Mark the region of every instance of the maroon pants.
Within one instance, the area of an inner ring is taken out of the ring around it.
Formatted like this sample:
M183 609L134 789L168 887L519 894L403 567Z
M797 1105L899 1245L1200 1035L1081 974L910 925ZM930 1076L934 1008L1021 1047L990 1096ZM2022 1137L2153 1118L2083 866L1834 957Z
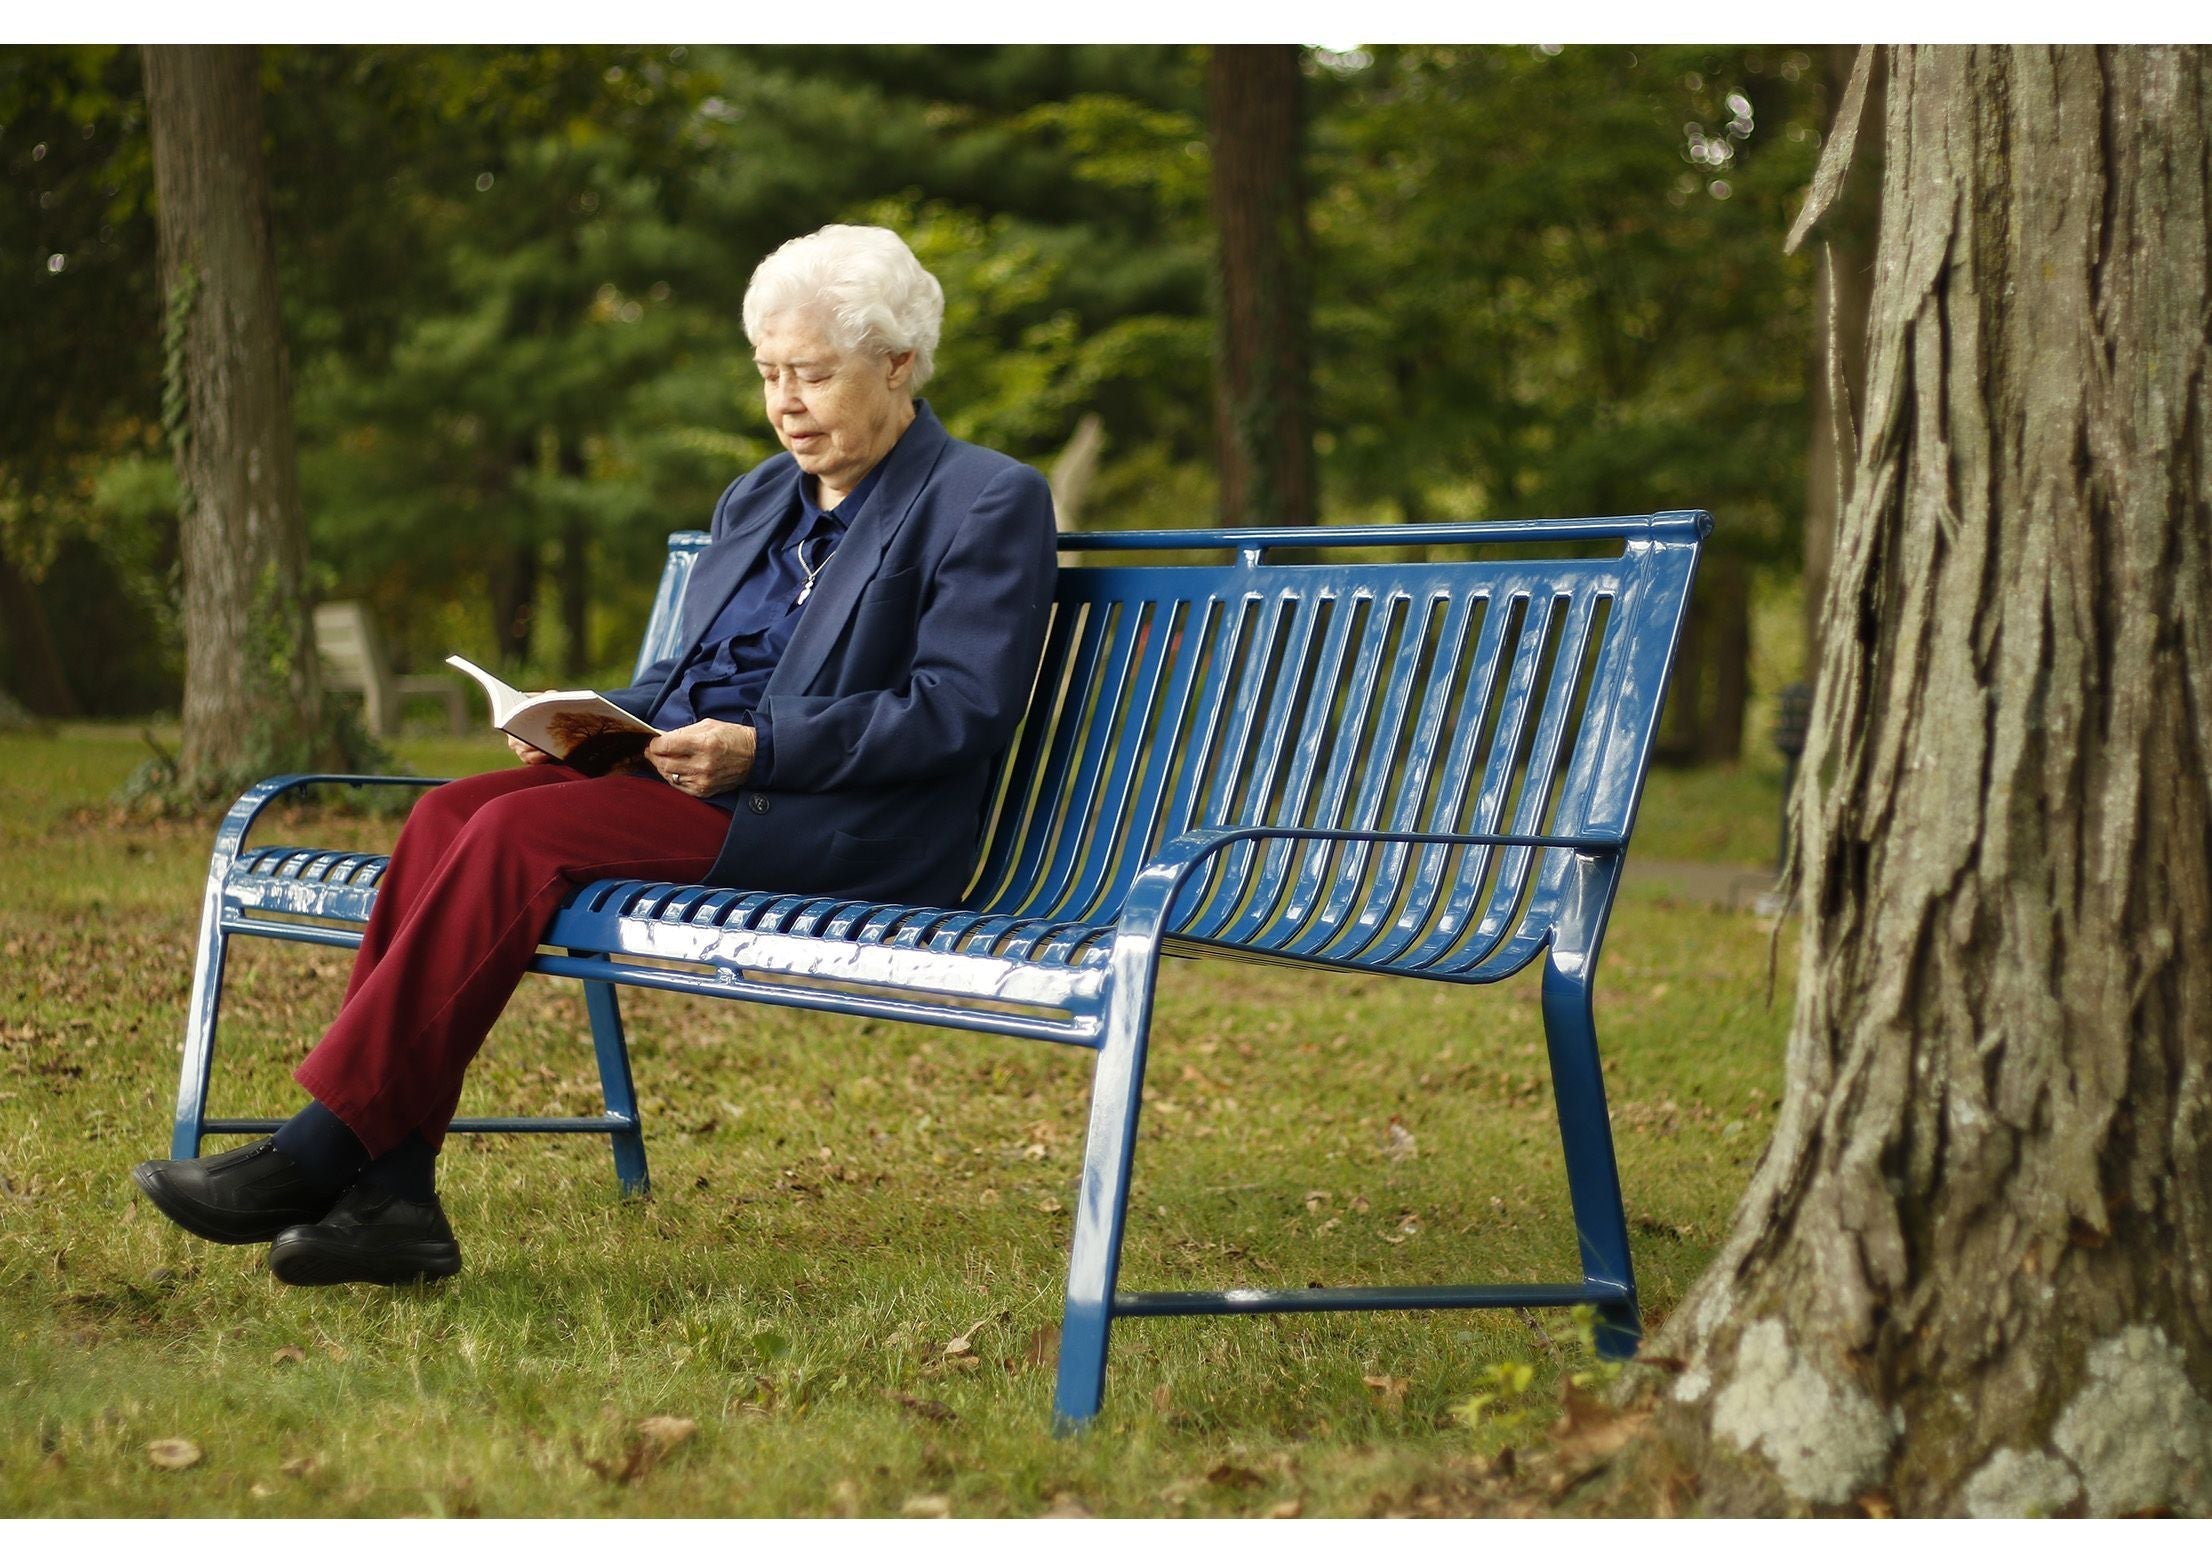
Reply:
M373 1158L415 1132L438 1147L457 1106L464 1072L525 972L551 919L572 888L599 878L640 878L688 882L703 879L723 845L730 817L718 807L680 793L652 775L586 778L563 765L540 764L466 778L428 791L412 810L384 873L339 1017L294 1073L294 1079L349 1127Z

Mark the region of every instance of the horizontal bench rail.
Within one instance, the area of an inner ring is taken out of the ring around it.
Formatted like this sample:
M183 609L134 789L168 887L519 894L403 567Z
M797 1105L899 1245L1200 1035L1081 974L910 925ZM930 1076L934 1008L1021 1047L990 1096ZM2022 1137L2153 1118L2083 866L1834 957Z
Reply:
M1486 1308L1547 1308L1620 1303L1628 1293L1623 1285L1585 1283L1414 1287L1319 1287L1267 1290L1117 1292L1112 1311L1118 1317L1152 1317L1276 1313Z

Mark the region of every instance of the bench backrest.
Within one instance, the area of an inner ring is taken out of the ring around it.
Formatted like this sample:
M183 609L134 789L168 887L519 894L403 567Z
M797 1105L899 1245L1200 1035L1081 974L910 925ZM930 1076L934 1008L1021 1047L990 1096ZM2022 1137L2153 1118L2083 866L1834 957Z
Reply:
M1612 520L1063 536L1063 550L1134 555L1135 564L1063 566L1032 705L1009 753L970 907L1079 925L1111 921L1138 869L1174 836L1197 827L1255 825L1403 832L1547 834L1625 839L1636 808L1707 516L1686 512ZM1567 880L1567 855L1530 849L1280 842L1229 847L1180 897L1172 924L1183 942L1442 977L1485 979L1516 969L1543 948ZM676 534L640 666L674 649L676 607L703 534ZM1546 558L1373 559L1377 553L1526 550L1536 544ZM1232 553L1227 565L1157 562L1206 549ZM1294 549L1323 563L1270 563L1268 551Z

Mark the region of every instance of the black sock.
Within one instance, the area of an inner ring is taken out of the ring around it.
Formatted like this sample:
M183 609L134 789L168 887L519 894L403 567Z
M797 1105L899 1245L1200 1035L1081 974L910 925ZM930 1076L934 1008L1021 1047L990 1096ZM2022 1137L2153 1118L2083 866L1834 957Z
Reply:
M305 1179L334 1197L351 1184L369 1160L364 1147L342 1120L317 1101L313 1101L278 1128L274 1138L276 1147L299 1166Z
M403 1200L426 1203L435 1198L435 1161L438 1153L416 1132L411 1132L407 1139L391 1150L368 1164L359 1177L361 1184L382 1189Z

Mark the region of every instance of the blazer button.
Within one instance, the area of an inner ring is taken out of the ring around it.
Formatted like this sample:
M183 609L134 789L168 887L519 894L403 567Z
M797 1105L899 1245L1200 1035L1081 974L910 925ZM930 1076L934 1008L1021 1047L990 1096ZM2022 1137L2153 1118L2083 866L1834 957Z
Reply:
M770 800L765 796L756 792L749 795L748 800L748 808L757 815L763 815L770 811Z

